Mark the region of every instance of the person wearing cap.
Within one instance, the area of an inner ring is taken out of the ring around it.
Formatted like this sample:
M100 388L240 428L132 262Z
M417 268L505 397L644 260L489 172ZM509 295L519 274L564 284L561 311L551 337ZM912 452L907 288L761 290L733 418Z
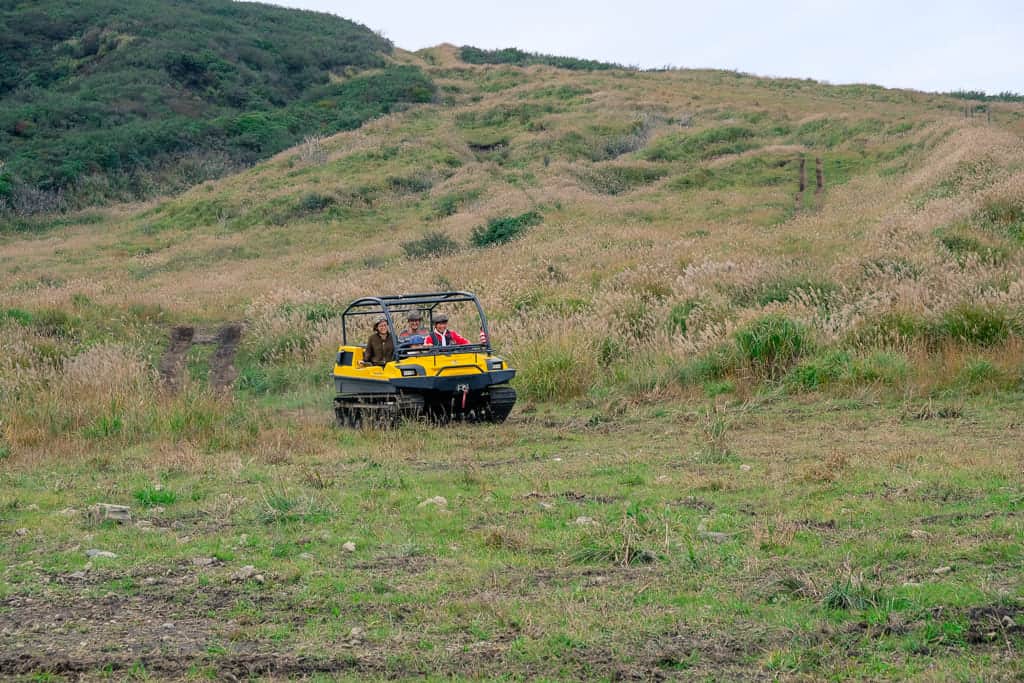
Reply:
M439 314L433 318L434 327L431 331L425 338L423 342L425 346L438 346L442 347L458 345L468 345L470 342L453 330L448 329L448 316L444 314Z
M398 335L399 344L417 346L423 344L426 331L419 328L423 317L419 311L411 311L407 317L407 328L402 330Z
M387 319L382 316L375 321L373 329L365 347L364 358L359 362L361 366L373 365L382 367L388 362L394 359L394 341L390 333Z

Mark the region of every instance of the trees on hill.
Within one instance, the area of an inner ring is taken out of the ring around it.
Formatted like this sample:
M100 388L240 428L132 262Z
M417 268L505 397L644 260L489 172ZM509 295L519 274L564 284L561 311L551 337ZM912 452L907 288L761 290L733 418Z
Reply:
M44 0L0 8L0 210L24 214L114 200L134 199L189 186L280 151L312 133L330 133L354 127L403 103L430 101L435 86L415 67L385 67L391 43L361 25L330 15L224 0L136 0L128 4L111 0Z

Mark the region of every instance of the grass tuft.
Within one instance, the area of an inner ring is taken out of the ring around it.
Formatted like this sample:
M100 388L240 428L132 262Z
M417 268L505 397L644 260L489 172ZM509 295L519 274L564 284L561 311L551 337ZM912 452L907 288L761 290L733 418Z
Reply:
M944 338L963 343L985 347L995 346L1005 341L1016 331L1014 320L1004 308L964 303L944 313L936 328L937 333Z
M171 505L177 501L177 494L172 490L159 486L148 486L134 492L134 498L146 508L162 505Z
M812 343L807 329L801 324L779 315L769 315L754 321L734 334L734 340L741 359L771 379L779 379L793 363L810 350Z

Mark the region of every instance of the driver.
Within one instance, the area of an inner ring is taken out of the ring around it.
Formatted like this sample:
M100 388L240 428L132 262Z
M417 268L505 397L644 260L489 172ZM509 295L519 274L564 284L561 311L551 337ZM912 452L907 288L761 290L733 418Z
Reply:
M425 335L427 334L426 330L420 328L422 317L420 311L411 311L407 317L407 327L398 334L398 339L400 343L415 346L423 344Z

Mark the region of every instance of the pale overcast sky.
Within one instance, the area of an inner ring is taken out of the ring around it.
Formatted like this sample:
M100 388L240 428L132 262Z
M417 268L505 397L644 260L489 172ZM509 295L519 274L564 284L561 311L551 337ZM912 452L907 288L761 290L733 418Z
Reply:
M602 60L647 68L665 66L732 69L765 76L807 77L834 83L867 83L929 91L974 90L1024 92L1024 0L790 0L762 1L716 0L664 2L649 0L521 0L502 3L462 0L411 1L405 0L274 0L274 4L333 13L380 32L398 47L412 51L446 42L488 48L518 47L527 51Z

